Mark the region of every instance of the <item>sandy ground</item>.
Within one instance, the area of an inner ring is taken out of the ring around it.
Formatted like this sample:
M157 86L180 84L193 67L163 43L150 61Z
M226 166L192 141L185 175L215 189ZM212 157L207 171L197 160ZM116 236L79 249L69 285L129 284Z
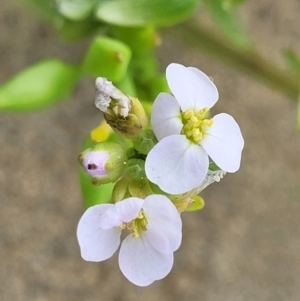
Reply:
M100 115L93 105L94 88L92 79L82 79L71 98L44 111L22 114L0 112L0 301L33 301L56 300L66 301L141 300L264 301L300 301L300 170L300 134L296 130L296 107L295 103L246 75L240 73L192 49L167 36L158 54L163 67L172 61L198 67L213 77L220 91L221 99L213 113L224 111L233 115L241 126L246 143L241 169L238 173L229 175L220 183L208 188L203 195L207 205L203 211L183 215L184 229L182 245L175 255L174 268L168 277L146 288L135 287L124 278L119 270L116 256L103 263L87 263L81 259L75 233L78 221L84 210L78 184L76 157L83 138L99 121ZM57 57L76 62L84 52L87 42L74 45L62 43L53 31L29 13L21 10L16 2L5 0L0 0L0 83L28 65L46 57ZM266 56L281 61L280 49L291 45L300 51L300 2L296 0L285 2L278 0L263 0L259 2L252 0L240 9L241 18L258 47Z

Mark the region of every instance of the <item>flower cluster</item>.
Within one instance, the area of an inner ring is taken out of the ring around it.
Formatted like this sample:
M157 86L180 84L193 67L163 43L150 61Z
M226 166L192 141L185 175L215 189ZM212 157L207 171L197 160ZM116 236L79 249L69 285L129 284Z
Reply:
M142 105L136 98L126 95L116 88L107 79L101 78L96 79L96 106L102 111L107 122L117 134L127 139L131 139L133 147L124 147L121 142L99 141L79 155L79 161L86 173L90 175L94 185L114 184L109 203L104 204L102 199L97 200L98 205L88 208L80 220L77 232L82 258L88 261L102 261L111 257L121 245L119 255L119 266L125 277L136 285L145 286L165 277L171 270L173 263L173 254L180 246L182 233L181 212L202 209L204 200L197 195L210 184L220 181L227 172L235 172L239 169L244 142L239 126L230 114L222 113L211 118L210 110L218 100L218 91L212 80L198 69L177 64L169 64L166 73L167 81L172 94L160 93L154 102L151 114L151 129L146 129L147 117ZM128 235L121 244L121 234L124 230Z

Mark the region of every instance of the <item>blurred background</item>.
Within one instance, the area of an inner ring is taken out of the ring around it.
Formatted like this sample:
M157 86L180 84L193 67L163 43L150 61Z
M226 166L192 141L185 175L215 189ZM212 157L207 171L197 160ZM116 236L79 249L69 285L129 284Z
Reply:
M81 260L76 235L77 222L84 211L79 183L77 156L84 138L91 129L98 125L101 115L94 105L94 81L90 78L83 78L75 89L75 93L65 101L51 106L46 110L24 113L0 112L0 301L33 301L56 300L68 301L171 300L275 301L280 300L299 301L300 296L300 134L296 127L296 102L248 74L235 69L186 42L181 25L161 30L162 45L157 49L161 72L171 61L197 67L213 78L219 90L220 100L214 108L213 113L225 112L233 115L241 127L245 140L241 169L235 174L228 174L222 181L207 188L202 195L206 202L205 209L196 212L183 214L183 242L175 257L174 267L166 278L145 288L136 287L125 279L119 270L116 256L102 263L89 263ZM75 44L63 42L53 29L16 1L0 0L0 83L4 82L25 67L47 57L57 57L72 63L79 61L91 40L87 39ZM239 7L238 15L250 38L263 56L283 66L282 51L283 47L292 47L300 54L300 1L263 0L259 1L249 0ZM196 22L209 25L213 22L206 12L199 8L193 17Z

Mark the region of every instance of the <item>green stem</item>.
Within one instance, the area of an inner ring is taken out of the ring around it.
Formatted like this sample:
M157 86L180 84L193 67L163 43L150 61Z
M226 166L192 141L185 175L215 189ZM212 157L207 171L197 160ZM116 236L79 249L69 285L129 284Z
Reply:
M250 74L255 77L255 79L260 80L272 86L287 96L295 100L297 100L299 92L299 79L286 71L278 67L276 63L266 59L253 48L242 48L237 46L225 37L220 35L214 31L191 21L164 31L171 35L175 36L181 41L194 47L200 48L217 57Z

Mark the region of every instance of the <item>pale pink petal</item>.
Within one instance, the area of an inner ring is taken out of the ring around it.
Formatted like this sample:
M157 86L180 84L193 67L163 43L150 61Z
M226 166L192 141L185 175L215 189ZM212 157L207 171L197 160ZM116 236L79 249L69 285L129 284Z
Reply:
M171 135L176 134L180 134L183 125L181 121L180 111L180 107L178 103L175 98L171 95L166 93L160 93L155 100L152 109L151 118L151 122L152 128L158 140L160 140L165 137Z
M149 242L154 248L160 252L165 253L169 253L173 252L178 249L181 243L182 235L182 224L181 220L180 215L177 210L173 203L165 196L161 195L151 195L146 198L143 207L148 222L147 227L147 231L143 232Z
M193 96L195 100L195 106L194 108L196 112L200 110L205 107L212 108L218 100L219 96L217 88L211 79L204 73L198 69L193 67L187 67L190 72L190 81L194 88L193 91Z
M195 68L191 67L186 67L182 65L173 63L168 66L166 71L166 75L168 82L170 88L173 94L179 103L182 111L185 111L191 109L195 110L196 112L205 107L211 108L217 101L219 96L217 88L207 75Z
M99 221L101 221L101 217L105 211L110 209L114 205L108 204L101 204L88 208L80 219L77 230L77 236L81 252L82 258L88 261L92 261L96 262L105 260L109 258L114 254L118 247L120 243L120 238L121 232L118 228L114 228L106 230L102 229L99 225Z
M163 278L170 272L173 265L173 253L161 253L154 249L150 244L145 238L140 236L136 238L130 235L126 237L121 246L119 256L119 265L122 272L127 279L136 285L141 286L145 286L149 285L155 281Z
M129 222L136 218L138 215L142 207L144 200L138 198L132 197L131 198L125 199L115 204L110 208L106 210L102 217L100 224L101 228L106 229L110 229L110 228L119 226L124 222Z
M173 135L164 138L151 150L146 159L145 169L148 179L159 186L165 192L173 194L179 194L187 192L201 184L207 174L209 161L206 153L202 147L191 142L183 135Z
M244 146L244 140L242 134L238 125L232 116L224 113L217 115L213 118L214 122L207 132L204 138L201 142L201 144L213 161L223 170L227 172L235 172L239 169L240 165L241 157L241 153Z

